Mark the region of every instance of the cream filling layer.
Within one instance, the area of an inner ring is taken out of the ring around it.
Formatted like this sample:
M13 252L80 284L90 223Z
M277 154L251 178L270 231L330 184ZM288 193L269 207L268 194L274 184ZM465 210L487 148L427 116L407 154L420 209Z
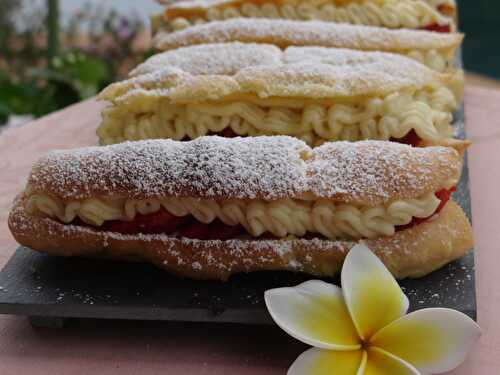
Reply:
M402 54L419 62L438 72L444 72L454 66L455 53L455 49L449 48L451 49L441 50L434 49L424 50L409 50Z
M267 232L280 238L290 235L300 237L308 233L317 233L331 239L344 238L358 239L363 238L374 238L394 235L397 226L409 224L413 218L428 218L435 212L440 203L433 191L415 199L395 200L385 205L373 206L360 206L349 204L339 204L327 199L319 199L314 201L291 199L285 199L273 201L253 200L230 200L220 201L181 197L171 197L159 199L136 200L120 198L112 199L100 199L92 198L80 201L63 201L45 194L32 194L27 197L25 208L29 214L41 213L64 223L71 223L77 216L86 223L98 227L108 220L133 220L137 214L146 215L159 211L162 207L173 215L180 217L190 215L200 222L208 224L217 219L228 225L242 225L250 235L257 237Z
M187 138L193 139L211 133L218 133L229 127L239 136L273 135L290 135L301 139L311 146L316 146L328 141L344 140L353 141L365 139L378 140L388 140L392 138L402 138L413 129L421 139L429 143L438 144L440 140L452 137L452 111L457 107L457 102L452 92L448 88L442 87L437 89L421 90L409 93L394 93L384 97L378 97L365 99L359 103L319 104L308 104L301 100L275 100L220 102L179 105L171 104L168 99L158 97L143 91L136 95L128 95L127 104L116 104L103 111L103 120L97 131L101 144L112 144L130 140L165 138L180 140Z
M408 0L353 1L340 5L335 5L333 1L325 0L314 1L290 1L281 5L270 2L260 5L249 2L234 6L222 6L210 8L204 11L191 14L187 12L184 16L176 17L169 17L167 9L166 30L176 31L181 30L196 24L201 24L211 21L243 17L260 18L271 18L305 20L320 20L341 23L346 23L379 26L391 28L402 28L419 29L433 24L454 26L452 19L443 15L434 7L428 3L422 1Z

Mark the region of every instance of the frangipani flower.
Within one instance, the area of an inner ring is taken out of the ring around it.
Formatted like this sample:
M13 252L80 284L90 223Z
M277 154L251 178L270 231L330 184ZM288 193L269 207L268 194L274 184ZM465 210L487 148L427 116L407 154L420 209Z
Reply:
M396 281L380 260L365 245L358 245L351 249L345 260L341 274L342 288L317 280L308 281L295 287L268 290L265 294L265 302L274 321L291 336L313 347L299 356L289 369L288 375L403 375L438 374L452 370L459 365L480 335L480 328L472 319L455 310L440 308L424 309L406 315L410 303Z

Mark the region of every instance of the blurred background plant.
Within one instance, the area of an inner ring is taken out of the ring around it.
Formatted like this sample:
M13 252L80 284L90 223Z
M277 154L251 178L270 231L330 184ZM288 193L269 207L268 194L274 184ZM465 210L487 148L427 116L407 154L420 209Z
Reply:
M128 71L151 53L147 16L162 9L154 0L61 0L0 0L0 125L14 114L38 117L94 95L108 83L125 76ZM500 34L500 2L496 0L458 0L460 12L460 29L467 33L463 53L468 81L495 88L500 88ZM61 8L61 14L58 13L58 4ZM480 73L475 75L470 72Z
M148 35L143 19L136 13L123 15L114 10L86 3L63 24L59 23L58 0L48 0L38 4L31 0L0 0L0 124L5 123L11 115L23 115L27 114L38 117L79 101L93 96L109 83L124 76L131 68L150 54Z

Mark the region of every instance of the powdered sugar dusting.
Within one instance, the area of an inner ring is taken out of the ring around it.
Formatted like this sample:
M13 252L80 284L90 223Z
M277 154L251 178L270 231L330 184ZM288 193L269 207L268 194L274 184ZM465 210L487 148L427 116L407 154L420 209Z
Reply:
M100 98L113 101L124 100L128 97L140 93L160 97L169 98L174 101L190 101L215 100L238 94L253 94L262 97L290 97L329 98L375 94L380 95L406 88L419 88L436 85L438 81L445 82L450 76L435 72L423 65L409 58L395 54L379 52L368 52L320 47L290 47L283 51L272 45L233 42L225 44L215 44L185 47L153 56L134 70L130 79L113 84L103 91Z
M305 164L301 157L301 152L310 150L305 143L292 137L266 137L229 139L217 136L200 138L189 142L178 142L170 140L155 140L125 143L106 147L91 147L67 151L53 152L42 158L35 165L29 182L35 191L46 191L59 197L80 199L105 195L123 196L140 198L170 196L198 196L208 198L220 198L229 197L247 199L258 198L275 199L300 193L307 184L305 172Z
M190 47L155 55L148 59L146 63L140 65L135 69L131 71L130 76L136 76L147 73L157 72L166 67L175 67L193 75L210 75L221 74L230 76L247 67L265 64L281 64L280 50L276 47L272 45L267 45L249 44L242 48L229 49L225 44L215 44L208 47L203 45Z
M315 149L312 158L308 163L308 175L314 176L310 180L310 189L316 196L330 197L347 202L357 202L362 201L374 203L386 202L395 197L402 198L412 198L411 194L423 193L432 186L436 189L445 181L452 179L458 180L461 167L461 162L457 152L452 149L442 147L416 148L397 143L378 141L362 141L353 143L347 142L327 143Z
M400 29L396 30L379 27L356 25L319 21L303 21L295 20L237 18L197 25L175 32L161 32L155 36L155 44L158 49L170 49L189 45L207 43L224 43L238 41L244 42L267 43L271 42L281 47L309 45L328 47L359 49L363 50L400 51L415 49L438 49L455 47L460 43L462 36L458 34L448 33L438 33L421 30Z
M139 199L151 197L186 196L213 199L258 199L273 200L283 198L299 198L307 193L344 202L354 202L368 204L380 204L396 198L415 198L425 193L438 190L452 178L458 179L461 163L458 153L454 149L441 147L415 148L405 145L384 141L340 142L327 143L313 150L300 140L287 136L235 138L213 137L199 137L191 142L181 142L169 140L155 140L125 143L111 146L82 148L71 151L53 152L40 159L33 168L29 182L33 191L43 192L65 199L80 199L103 196L122 196Z

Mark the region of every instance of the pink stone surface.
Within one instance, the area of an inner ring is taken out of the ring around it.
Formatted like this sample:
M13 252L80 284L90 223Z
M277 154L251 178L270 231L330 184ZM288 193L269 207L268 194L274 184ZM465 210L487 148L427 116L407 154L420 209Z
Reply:
M283 374L298 354L307 348L275 327L256 327L252 326L154 322L100 321L78 321L63 330L33 329L23 317L0 316L0 375L41 374L88 374L97 375L120 374L126 375L173 374ZM473 218L476 241L478 315L483 334L479 344L460 368L450 373L454 375L491 375L499 373L500 365L500 256L499 248L500 236L499 222L500 200L497 193L500 185L500 93L468 86L466 93L467 134L474 143L469 153ZM4 265L17 246L6 227L6 218L12 200L23 184L31 164L38 156L53 148L68 148L96 143L95 129L99 121L99 111L102 105L90 100L39 120L22 128L7 131L0 135L0 171L2 182L0 186L0 266Z

